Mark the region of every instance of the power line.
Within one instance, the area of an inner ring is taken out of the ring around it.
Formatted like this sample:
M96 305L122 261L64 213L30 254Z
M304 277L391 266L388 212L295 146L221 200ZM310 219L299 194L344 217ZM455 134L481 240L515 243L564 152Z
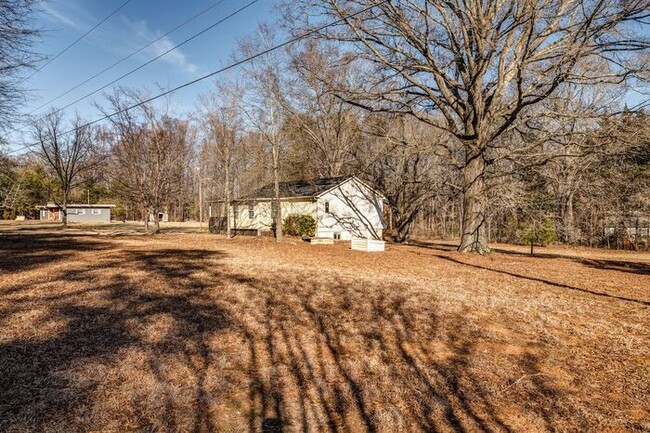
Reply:
M103 19L83 34L73 42L67 46L44 64L38 68L31 74L27 77L20 82L26 81L41 71L47 66L53 62L62 55L74 46L88 35L113 16L133 0L126 0L125 2Z
M184 45L200 36L240 13L261 0L252 0L252 1L209 26L178 44L153 58L141 65L131 70L117 78L97 89L79 98L64 106L53 111L51 114L58 113L89 97L94 95L125 78L147 66L162 57ZM26 126L34 125L44 117L43 116L33 121L29 122Z
M254 60L272 52L290 45L328 28L343 23L349 19L368 11L380 5L392 1L390 0L381 0L375 4L364 8L341 18L308 31L300 35L289 39L279 44L240 60L232 63L224 67L209 73L144 100L84 124L61 133L60 135L66 135L76 131L93 125L122 113L127 112L142 105L147 104L177 91L220 74ZM38 145L38 143L30 143L7 153L9 154Z
M151 41L145 45L134 51L125 57L119 60L80 83L61 94L51 99L28 113L30 115L44 107L54 102L73 91L117 66L164 38L168 36L172 33L210 11L225 1L226 0L219 0L208 7L182 22L171 29L164 34Z

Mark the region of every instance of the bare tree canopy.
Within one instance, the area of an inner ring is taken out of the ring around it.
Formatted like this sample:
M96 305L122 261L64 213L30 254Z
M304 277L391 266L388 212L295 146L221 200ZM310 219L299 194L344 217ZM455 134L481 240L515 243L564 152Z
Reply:
M439 131L410 117L389 115L371 117L365 121L368 139L363 144L356 147L357 169L364 178L370 180L384 195L390 211L390 219L388 223L389 234L395 242L409 242L413 224L425 205L446 191L455 170L450 170L444 159L435 154L436 147L431 144L441 140Z
M16 119L17 113L16 107L24 102L25 94L22 84L22 76L24 72L34 67L40 57L31 50L32 45L40 32L33 26L32 19L35 15L37 0L0 0L0 130L5 129L10 123Z
M335 50L328 50L316 41L310 40L298 49L291 49L288 62L289 66L285 74L289 75L289 82L283 100L283 107L287 115L285 127L287 134L288 147L300 160L291 162L293 166L303 167L310 178L319 177L341 176L349 169L352 158L352 150L360 141L359 109L350 106L335 95L330 88L330 83L343 82L355 72L348 67L343 67L334 63L339 53ZM323 75L327 76L327 83L322 80Z
M97 146L91 128L83 125L83 121L77 116L73 122L71 132L65 131L62 112L53 111L35 124L34 135L39 146L36 152L53 174L60 191L60 197L55 197L55 202L61 207L63 224L67 226L67 209L68 201L71 191L81 183L85 174L98 162Z
M247 119L264 138L270 147L274 189L274 200L272 204L274 219L276 241L282 242L282 208L280 190L281 169L280 165L283 148L286 146L283 128L286 118L286 108L284 101L286 92L284 76L281 72L281 67L283 63L282 53L276 51L269 55L257 59L248 65L245 74L248 78L248 109L243 110ZM265 25L260 25L256 35L248 40L242 41L240 48L242 55L249 57L263 49L267 49L277 44L277 35L272 27Z
M114 141L112 152L111 172L119 194L137 205L142 212L147 230L150 215L154 221L154 233L160 232L159 214L170 198L179 193L184 184L185 170L191 151L188 139L188 122L170 117L165 108L155 107L150 103L146 103L147 98L143 93L129 89L117 89L114 94L107 96L110 109L118 114L111 118ZM134 108L129 108L136 104L140 104Z
M328 39L350 44L354 58L365 62L368 71L359 87L337 89L340 96L349 102L372 111L406 113L450 133L463 144L465 151L463 172L464 213L461 251L488 252L485 225L488 204L484 176L490 161L486 154L494 141L524 118L528 109L546 99L565 83L590 84L620 83L641 74L643 66L636 55L650 47L648 36L642 32L643 19L650 17L650 1L539 0L480 0L439 2L424 0L377 1L373 0L303 0L298 6L317 20L325 16L333 16L344 21L342 25L326 31L323 36ZM346 17L353 11L374 5L373 9L350 18Z
M219 173L222 180L223 202L222 217L225 217L226 233L227 239L232 237L232 219L229 215L229 211L233 197L234 186L236 182L235 173L238 163L242 159L243 143L241 127L242 123L242 116L240 110L243 90L239 84L232 80L217 83L218 94L214 93L207 94L202 97L199 117L200 127L203 133L203 145L208 154L213 156L217 166L213 172Z

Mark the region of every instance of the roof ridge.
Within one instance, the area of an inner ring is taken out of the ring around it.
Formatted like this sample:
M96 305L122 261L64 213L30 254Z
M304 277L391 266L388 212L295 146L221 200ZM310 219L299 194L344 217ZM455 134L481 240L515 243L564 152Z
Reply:
M314 197L351 178L356 177L353 175L345 175L343 176L322 177L320 178L283 181L278 182L281 190L280 194L282 198L309 197ZM255 199L259 199L263 198L268 199L273 198L275 186L274 183L268 183L263 186L254 190L238 200Z

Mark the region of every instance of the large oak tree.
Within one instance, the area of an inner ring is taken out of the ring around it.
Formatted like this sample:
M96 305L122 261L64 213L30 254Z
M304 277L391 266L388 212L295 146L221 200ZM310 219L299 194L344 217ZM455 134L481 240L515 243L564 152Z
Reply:
M391 0L303 0L298 3L299 10L307 13L306 25L316 25L324 19L340 19L341 23L320 33L323 38L350 46L350 61L360 61L368 70L359 86L336 89L338 95L348 102L375 112L407 113L450 134L464 148L463 179L463 224L460 251L488 252L486 226L488 208L486 171L492 163L489 150L494 142L521 122L535 106L553 94L566 83L585 85L622 82L640 73L644 65L639 60L639 52L647 52L650 44L643 20L650 16L650 0Z

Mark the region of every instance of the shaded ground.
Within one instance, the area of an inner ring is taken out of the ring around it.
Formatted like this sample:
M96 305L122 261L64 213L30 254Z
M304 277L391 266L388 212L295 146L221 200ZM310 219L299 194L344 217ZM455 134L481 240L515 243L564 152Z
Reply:
M77 233L81 232L88 233L109 235L129 233L144 233L144 222L140 221L114 221L110 223L76 222L69 223L67 228L64 228L62 223L33 220L22 221L0 220L0 233L12 233L24 231L31 231L37 229L45 229L73 233ZM186 221L188 222L160 222L160 228L163 233L208 233L207 222ZM153 228L153 223L151 223L149 228Z
M454 253L448 244L423 243L418 246L390 246L386 253L372 254L350 251L348 243L317 247L292 240L278 246L269 238L226 239L206 234L168 234L157 236L108 236L34 228L0 234L0 432L87 431L388 432L561 431L646 431L650 429L650 255L581 250L545 249L543 256L531 258L515 247L497 246L498 252L485 258Z

